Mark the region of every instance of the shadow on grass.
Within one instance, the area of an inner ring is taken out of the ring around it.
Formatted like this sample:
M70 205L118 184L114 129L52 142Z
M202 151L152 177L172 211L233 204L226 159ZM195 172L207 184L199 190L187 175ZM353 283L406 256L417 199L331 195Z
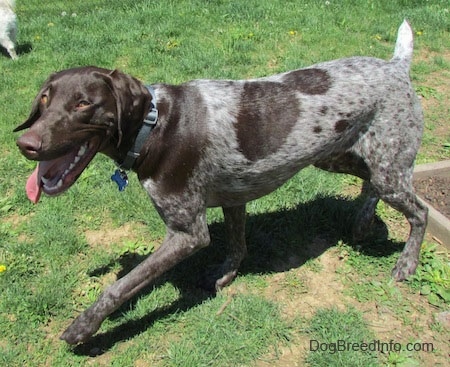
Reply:
M276 212L253 215L248 215L246 232L248 255L241 265L238 277L250 274L267 274L286 271L300 267L309 260L317 257L341 240L369 256L384 257L401 250L404 244L389 240L387 228L383 222L377 218L367 238L361 243L352 242L351 227L361 205L360 199L352 200L333 197L322 197L291 209L281 210ZM187 259L165 274L155 283L145 289L141 294L147 294L165 282L170 282L180 290L181 295L178 300L139 319L126 322L102 334L95 335L86 343L75 347L74 352L80 355L92 355L92 350L97 350L96 354L102 354L119 342L134 337L149 328L156 321L169 316L176 312L187 310L201 303L214 295L198 286L200 278L223 261L225 257L225 230L223 222L210 224L211 245ZM143 256L132 254L119 258L122 268L119 277L125 275L138 263L143 260ZM136 296L111 315L110 319L122 318L122 312L133 308L139 296ZM98 276L109 272L112 263L93 271L90 275Z
M33 48L31 43L26 42L28 43L17 44L16 47L16 52L18 56L18 57L22 56L31 52ZM2 47L0 47L0 55L3 57L10 58L10 57L6 50Z

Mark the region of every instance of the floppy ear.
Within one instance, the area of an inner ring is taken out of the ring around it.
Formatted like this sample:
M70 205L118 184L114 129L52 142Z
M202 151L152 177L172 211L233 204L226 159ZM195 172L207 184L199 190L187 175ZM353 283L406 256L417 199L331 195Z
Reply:
M120 146L124 133L129 127L127 121L143 120L145 117L150 106L151 99L148 97L148 93L145 87L136 79L115 69L108 74L97 72L95 74L103 79L109 87L116 101L117 116L118 142L117 147Z
M39 106L43 90L41 90L35 99L32 105L32 109L30 114L27 120L13 130L13 132L15 132L26 129L32 126L35 121L41 116L40 113Z
M13 132L15 132L26 129L32 126L36 120L38 120L41 115L40 112L39 107L43 92L49 89L49 85L54 75L53 73L48 79L41 88L41 89L38 94L35 98L33 102L31 111L29 116L27 120L13 130Z

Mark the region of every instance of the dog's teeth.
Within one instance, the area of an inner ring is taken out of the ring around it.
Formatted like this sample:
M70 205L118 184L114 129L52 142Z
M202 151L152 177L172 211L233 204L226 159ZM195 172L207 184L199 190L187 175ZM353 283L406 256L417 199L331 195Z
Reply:
M43 177L41 177L41 180L44 185L48 185L46 184L50 181L49 180Z
M86 150L86 146L84 145L80 147L77 155L79 156L83 156L85 154Z
M80 160L81 159L80 156L76 156L74 160L74 163L78 163Z
M60 179L57 184L56 187L58 188L62 187L63 183L62 179Z
M73 169L75 166L75 164L73 163L71 163L68 170L69 171ZM66 174L67 172L68 171L65 172Z

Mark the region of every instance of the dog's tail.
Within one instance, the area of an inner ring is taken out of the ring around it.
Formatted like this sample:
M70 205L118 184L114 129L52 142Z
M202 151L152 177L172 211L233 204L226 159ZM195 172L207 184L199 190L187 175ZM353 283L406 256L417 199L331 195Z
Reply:
M398 30L398 34L393 57L391 61L394 62L403 62L407 64L409 69L413 54L413 31L407 20L404 20Z

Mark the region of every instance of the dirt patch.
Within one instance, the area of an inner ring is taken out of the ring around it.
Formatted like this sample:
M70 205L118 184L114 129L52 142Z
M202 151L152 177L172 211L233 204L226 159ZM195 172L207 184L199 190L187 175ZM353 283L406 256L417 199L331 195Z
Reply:
M35 214L33 212L32 214L22 215L17 214L13 214L5 218L2 218L2 220L6 225L6 223L12 226L12 228L18 228L25 222L29 221L31 217ZM31 239L28 233L20 233L18 236L18 240L21 242L31 242Z
M450 218L450 177L438 176L432 176L420 179L414 181L414 186L416 193L444 215L448 218Z
M264 296L281 306L281 313L289 320L296 318L309 319L316 313L319 308L337 308L344 311L347 305L354 304L354 300L345 294L343 285L336 270L343 264L343 258L339 253L339 249L333 248L325 252L315 260L315 267L304 266L282 273L278 273L269 277L267 287L264 292ZM256 367L267 367L271 366L284 367L303 366L309 350L309 339L306 333L295 333L288 347L279 347L275 356L271 355L264 356L256 363Z
M100 229L96 230L86 230L84 233L87 241L90 245L97 246L108 246L115 242L119 239L122 241L125 239L130 238L133 234L133 223L126 223L122 226L117 228L112 228L112 224L107 224Z
M148 243L150 237L148 228L145 224L136 222L128 222L120 226L115 228L110 224L105 224L101 229L95 230L86 230L84 234L88 243L93 246L98 246L108 248L115 244L124 243L128 241L137 242Z
M333 247L326 251L314 261L314 266L305 266L282 273L277 273L267 277L268 285L264 292L264 296L280 305L282 313L287 320L304 319L306 327L309 319L320 309L336 308L343 311L349 307L353 307L362 312L368 326L374 335L374 339L383 342L395 341L405 347L409 342L433 343L434 353L424 351L411 353L411 357L416 361L425 366L438 365L445 365L447 342L442 334L436 334L431 326L441 317L448 318L448 313L444 313L427 302L426 298L417 294L413 294L407 285L402 283L392 283L392 295L400 305L400 309L392 307L390 297L383 301L374 300L361 302L351 296L349 290L349 283L361 281L353 274L347 274L347 281L342 276L342 271L346 258L337 247ZM262 357L254 364L258 367L265 367L274 366L281 367L304 366L309 350L310 337L302 330L294 331L289 346L281 346L275 351ZM232 284L233 291L248 292L252 290L235 288ZM448 327L445 322L439 321L441 327ZM301 286L294 286L297 279Z

